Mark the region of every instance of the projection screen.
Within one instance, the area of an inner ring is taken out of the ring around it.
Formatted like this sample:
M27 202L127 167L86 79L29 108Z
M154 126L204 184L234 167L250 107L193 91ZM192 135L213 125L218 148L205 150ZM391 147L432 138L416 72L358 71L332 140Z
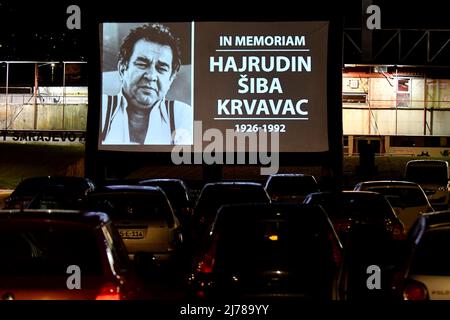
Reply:
M98 150L145 152L171 152L175 144L185 146L185 150L196 152L203 150L214 140L218 152L235 152L233 145L225 142L228 137L250 136L260 133L277 133L279 138L279 151L289 153L325 152L329 150L328 137L327 93L328 21L302 21L298 22L181 22L156 24L161 28L168 28L173 36L179 40L180 68L175 73L173 61L177 55L170 46L153 39L140 40L127 49L120 49L122 42L132 30L155 23L100 23L100 32L102 79L102 103L99 121ZM121 51L125 57L121 64L118 59Z

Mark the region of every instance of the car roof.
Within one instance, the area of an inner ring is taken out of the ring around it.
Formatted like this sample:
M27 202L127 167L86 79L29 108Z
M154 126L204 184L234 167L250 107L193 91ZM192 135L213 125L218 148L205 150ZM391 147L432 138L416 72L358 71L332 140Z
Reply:
M420 187L417 183L409 181L383 180L379 180L375 181L363 181L358 183L357 186L359 185L370 186L370 187L375 186L379 186L394 187L398 186L405 187Z
M179 179L147 179L139 181L139 185L142 186L154 186L159 187L165 191L177 192L181 191L189 195L189 189L187 185L183 180Z
M240 182L242 181L236 182L221 181L219 182L210 182L204 185L200 192L199 199L203 197L206 194L210 194L216 190L221 190L233 192L241 190L251 191L260 190L266 192L263 185L257 182ZM269 197L269 195L266 196Z
M173 178L152 178L148 179L140 180L139 183L157 182L168 183L175 183L185 185L187 184L181 179Z
M22 196L24 193L28 195L31 191L33 194L40 191L45 188L60 186L67 189L83 191L90 188L90 184L93 183L90 179L82 177L76 176L42 176L40 177L34 177L26 178L18 183L18 184L10 196L12 198L17 197L18 195Z
M219 182L211 182L204 185L203 189L207 188L216 187L262 187L262 183L252 182L230 181L221 181Z
M441 165L448 166L448 161L443 160L431 159L426 159L428 160L422 159L416 159L414 160L409 160L406 165L408 166L412 164L421 166L422 165Z
M90 179L84 177L78 176L38 176L36 177L32 177L24 178L22 181L44 180L81 180L85 181Z
M153 186L133 185L106 185L99 188L98 188L96 192L93 192L93 194L103 193L114 192L162 192L161 188L157 186Z
M223 195L216 192L229 192L234 193L242 191L243 192L255 192L263 194L267 197L267 200L270 200L270 196L267 193L264 187L261 183L249 182L225 182L213 182L205 184L201 190L199 196L197 200L197 206L200 201L211 200L210 198L206 198L206 194L209 197L214 194L213 198L217 199L218 198L222 198Z
M74 222L86 224L96 225L108 223L110 221L109 217L106 213L93 211L66 210L58 209L26 209L22 210L14 209L5 209L0 211L0 221L17 219L21 219L25 220L30 219L34 220L39 219L46 221Z
M312 182L318 184L314 175L306 174L292 173L288 173L286 174L276 174L270 175L267 179L266 184L266 188L269 184L274 183L283 183L283 181L288 181L290 182L297 181L302 183L306 180L309 184L310 183Z
M370 191L362 191L344 190L346 191L335 192L331 191L327 191L310 193L308 196L315 197L331 198L332 197L342 197L349 198L353 197L368 198L381 197L385 197L376 192Z
M310 174L296 173L276 173L278 174L273 174L269 176L271 177L314 177L314 176Z
M89 179L84 177L78 176L39 176L37 177L32 177L26 178L19 182L18 186L26 184L40 184L65 183L86 182L94 183Z

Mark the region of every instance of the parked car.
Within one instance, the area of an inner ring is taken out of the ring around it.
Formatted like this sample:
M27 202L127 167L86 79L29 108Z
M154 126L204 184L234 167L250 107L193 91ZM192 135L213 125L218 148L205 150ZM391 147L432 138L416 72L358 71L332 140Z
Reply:
M354 189L356 191L370 191L377 192L385 196L396 212L398 218L401 220L405 227L405 231L408 232L408 231L420 214L434 211L425 193L418 183L403 181L365 181L357 184Z
M407 162L405 169L405 180L415 182L421 185L431 204L436 210L447 210L449 207L450 189L449 176L449 166L447 161L439 160L411 160Z
M165 194L159 187L128 185L112 185L103 187L88 195L85 207L89 210L96 210L106 212L110 217L117 228L128 250L131 259L134 259L136 254L140 255L145 254L151 254L159 261L169 261L175 258L183 243L183 238L180 227L180 224Z
M353 225L358 224L375 224L380 225L390 233L393 240L404 240L406 236L403 224L397 216L394 210L386 198L382 195L378 193L367 191L345 191L341 192L321 192L309 194L305 199L303 203L321 205L327 213L335 228L342 242L345 243Z
M265 189L273 202L287 202L302 203L304 199L309 193L318 192L320 191L318 183L313 175L288 173L290 174L273 174L268 177L265 185Z
M172 179L147 179L139 181L139 185L152 186L160 187L166 195L181 225L181 231L183 238L183 246L182 253L180 256L180 263L184 264L184 269L188 269L190 264L192 250L191 218L192 218L194 202L192 198L190 190L184 180L171 178Z
M404 241L393 241L391 233L382 224L363 224L355 223L349 232L343 256L340 297L344 300L361 301L392 300L391 287L392 280L396 270L401 261L401 252L404 245Z
M42 198L47 193L58 193L60 199L64 198L64 202L69 202L72 204L82 201L86 194L95 190L95 184L90 179L82 177L68 177L47 176L43 177L33 177L22 180L11 194L5 201L5 209L9 209L28 208L29 204L35 197L39 196ZM39 203L35 203L36 208L40 207ZM66 209L72 209L73 207Z
M0 250L2 259L0 265L0 297L4 300L36 300L83 299L111 300L132 299L138 297L139 289L126 249L119 235L106 214L97 212L64 211L60 210L28 210L0 210Z
M215 182L213 183L208 183L202 188L194 210L192 221L192 232L196 242L201 243L203 238L206 236L214 220L218 210L223 205L229 204L250 203L263 203L267 204L271 202L269 196L261 184L250 182Z
M233 299L254 301L258 299L273 301L281 299L332 300L338 298L339 271L342 252L342 246L326 214L321 207L301 204L241 204L222 206L217 215L206 242L205 250L196 257L193 272L189 279L193 296L202 299L220 300L229 301Z
M86 196L70 192L64 185L51 185L44 188L33 197L28 203L26 208L31 209L59 209L74 210L78 210L82 209L83 202Z
M450 210L425 214L420 216L408 234L406 257L402 266L394 279L392 287L397 298L405 300L450 300L450 257L448 254L448 249L450 245Z

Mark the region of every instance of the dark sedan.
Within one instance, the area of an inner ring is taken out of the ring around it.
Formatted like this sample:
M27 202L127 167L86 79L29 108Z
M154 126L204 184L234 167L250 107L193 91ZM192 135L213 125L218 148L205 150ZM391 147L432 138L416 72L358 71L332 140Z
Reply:
M0 251L2 255L0 266L0 297L5 300L58 300L62 299L101 300L117 300L138 298L138 288L133 268L128 258L126 249L119 235L106 214L95 212L40 210L1 210L0 215Z
M222 206L218 213L206 243L205 249L195 260L193 273L190 279L192 292L197 298L210 299L219 299L262 300L274 301L281 299L331 300L338 299L338 284L342 247L326 214L319 206L286 204L282 205L260 204Z

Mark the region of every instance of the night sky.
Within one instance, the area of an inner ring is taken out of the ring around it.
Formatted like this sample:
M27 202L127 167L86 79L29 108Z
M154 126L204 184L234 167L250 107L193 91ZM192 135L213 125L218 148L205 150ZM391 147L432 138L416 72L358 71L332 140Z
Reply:
M242 1L228 0L222 4L216 1L205 2L201 7L193 2L156 2L129 0L122 2L111 2L101 3L94 1L71 0L51 1L46 0L29 2L0 0L0 60L41 60L46 61L57 60L88 61L90 48L89 35L96 31L92 19L118 20L167 21L215 20L230 21L275 20L300 20L308 17L311 11L313 15L331 12L337 15L342 15L345 28L361 27L361 0L356 0L339 2L314 0L309 2L305 1L276 1L277 6L264 4L260 1ZM450 29L450 17L444 1L429 0L420 2L385 0L373 0L381 9L381 28L427 28ZM82 30L69 30L66 26L66 21L69 16L66 12L67 7L72 4L80 5ZM115 3L121 3L120 7Z

